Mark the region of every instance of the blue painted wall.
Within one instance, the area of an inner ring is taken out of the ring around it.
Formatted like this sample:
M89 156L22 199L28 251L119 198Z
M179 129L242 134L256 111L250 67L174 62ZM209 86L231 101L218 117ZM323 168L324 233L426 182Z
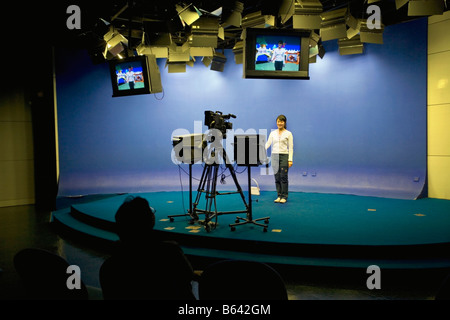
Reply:
M86 52L58 49L56 53L56 69L60 162L59 195L172 190L180 190L180 178L185 191L188 185L187 175L172 162L171 136L177 128L191 132L208 129L196 123L204 120L204 110L212 110L235 114L238 118L232 119L233 129L269 131L276 128L275 119L279 114L286 114L288 128L294 135L294 165L290 171L290 191L344 193L410 199L416 198L422 192L426 175L426 107L427 23L426 18L388 27L384 31L384 45L366 44L364 55L339 56L336 40L325 42L326 56L310 67L311 81L242 79L242 65L236 65L231 50L225 52L228 59L224 72L211 71L198 61L184 73L168 74L164 60L158 60L164 93L127 97L113 98L107 64L93 65ZM265 174L265 168L254 168L251 173L263 190L274 190L273 176ZM194 176L200 178L201 165L194 165ZM246 189L246 174L237 176ZM224 188L233 188L232 179L228 178ZM182 165L182 169L187 170L187 165Z

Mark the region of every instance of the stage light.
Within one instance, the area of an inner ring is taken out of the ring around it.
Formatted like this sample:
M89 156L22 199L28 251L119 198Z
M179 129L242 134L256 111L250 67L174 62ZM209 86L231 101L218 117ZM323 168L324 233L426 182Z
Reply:
M190 55L191 57L200 56L207 56L212 57L214 52L214 49L211 47L191 47L190 50Z
M237 41L235 45L232 50L234 54L235 63L238 64L243 64L243 53L244 41Z
M444 0L410 0L408 4L408 16L425 16L438 15L442 15L444 11Z
M128 40L122 35L112 27L111 27L109 32L108 32L104 35L104 39L106 43L105 49L103 54L106 60L107 59L111 59L115 57L120 57L118 58L124 57L119 54L123 53L128 45Z
M201 60L205 67L210 67L210 66L212 62L212 55L211 57L207 56L205 56L201 59L203 60Z
M325 49L322 44L319 44L319 51L318 55L322 60L326 52Z
M185 73L186 71L186 62L172 62L166 61L166 63L165 67L168 68L168 73Z
M362 19L360 29L360 36L361 42L367 43L382 44L383 44L383 38L384 26L381 24L380 28L369 28L367 25L367 21Z
M323 6L319 0L299 0L295 4L295 8L293 18L293 29L310 29L312 30L321 28L321 22L322 20L320 15L323 11Z
M422 16L441 15L443 14L445 5L444 0L395 0L397 10L407 4L408 4L408 16Z
M362 44L359 34L351 39L340 39L338 40L339 50L340 55L344 55L359 54L363 53L364 49L364 47L363 42Z
M191 35L189 38L189 42L192 47L211 47L216 48L217 46L219 30L219 22L218 18L214 17L202 17L191 25Z
M319 52L318 45L314 45L316 46L311 46L309 49L309 63L316 63L316 59Z
M395 0L396 9L398 10L398 9L402 7L410 1L408 0Z
M232 26L239 28L241 27L242 19L242 13L244 8L244 4L238 1L236 1L233 10L229 13L225 13L229 16L223 17L225 20L222 24L223 27Z
M217 52L215 52L212 58L212 60L210 70L219 71L219 72L223 72L225 64L227 60L227 59L224 54Z
M163 91L159 68L157 64L156 57L155 55L151 54L147 55L146 54L148 66L149 80L150 89L151 93L158 93Z
M316 62L316 58L319 53L319 46L320 36L313 31L311 33L309 44L309 61L310 63L314 63Z
M187 23L185 24L190 25L201 17L201 13L195 6L191 4L187 5L180 5L176 4L176 10L182 22L183 23Z
M169 51L168 60L170 62L186 62L190 60L190 50L189 43L185 42L183 45L179 46L175 44L173 44L169 47Z
M265 28L269 27L274 26L275 22L275 17L270 15L262 15L260 10L256 12L250 13L245 16L242 20L242 28Z
M327 41L329 40L347 38L347 24L346 19L347 21L348 11L346 7L341 9L333 10L334 11L325 12L321 14L321 22L320 35L323 41Z
M149 54L155 55L156 58L168 58L169 54L168 53L168 47L147 46L146 46L141 44L136 48L136 52L140 55L151 55Z
M309 43L311 47L318 45L318 44L320 40L320 35L319 35L313 31L312 30L310 37L310 43Z
M322 60L325 54L325 50L322 44L321 43L320 36L318 35L314 32L311 33L310 43L309 62L311 63L315 63L318 55Z
M281 19L281 23L284 24L294 15L295 9L295 1L293 0L283 0L280 6L279 12L279 16Z
M348 39L352 39L352 38L360 33L362 19L354 19L356 20L351 19L349 26L349 27L347 30L347 37Z

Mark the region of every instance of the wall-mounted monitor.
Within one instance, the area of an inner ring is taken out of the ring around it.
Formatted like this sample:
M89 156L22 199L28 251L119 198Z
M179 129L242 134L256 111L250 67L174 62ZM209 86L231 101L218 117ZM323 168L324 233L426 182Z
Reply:
M151 61L148 56L144 55L142 56L138 56L117 60L112 60L109 62L110 66L110 74L113 93L112 97L126 96L159 92L161 92L162 88L160 88L160 76L158 67L155 62L151 64Z
M309 79L309 45L310 31L300 30L273 29L253 28L247 28L246 33L244 49L244 61L243 65L244 71L244 78L293 79Z

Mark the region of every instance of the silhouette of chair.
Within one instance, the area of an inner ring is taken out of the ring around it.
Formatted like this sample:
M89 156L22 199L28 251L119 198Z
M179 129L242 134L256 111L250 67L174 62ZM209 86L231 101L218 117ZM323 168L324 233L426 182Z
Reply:
M137 257L130 256L128 260L121 257L113 256L106 259L101 266L99 272L99 278L104 300L129 300L127 299L139 300L143 299L150 300L194 300L195 298L191 288L190 281L186 283L186 277L178 273L176 265L172 268L159 262L168 257L160 256L155 260L145 256L146 252L141 252L141 256Z
M437 293L435 297L435 300L450 300L450 273L444 280L440 287L439 288Z
M27 248L20 251L14 256L13 261L15 269L19 275L24 285L26 293L26 298L30 299L59 300L84 300L88 299L88 292L85 285L81 280L81 285L80 289L69 289L67 285L67 280L72 274L66 272L69 265L65 259L55 254L45 250L32 248Z
M237 260L224 260L212 264L206 267L198 282L198 286L199 300L288 300L285 284L279 273L267 264L256 262Z

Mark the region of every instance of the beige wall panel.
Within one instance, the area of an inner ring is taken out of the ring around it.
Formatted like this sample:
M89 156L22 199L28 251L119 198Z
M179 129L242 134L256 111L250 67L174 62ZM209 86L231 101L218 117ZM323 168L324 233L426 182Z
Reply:
M439 155L445 155L450 156L450 102L449 104L437 105L428 107L428 156Z
M428 29L428 54L431 54L450 50L450 19L446 20L432 24L429 24Z
M450 157L446 156L428 156L428 196L431 198L450 199Z
M7 204L7 205L18 204L24 204L24 202L33 203L34 201L34 160L26 160L24 161L2 161L0 164L0 187L0 206Z
M428 18L428 23L431 24L432 24L443 21L444 20L449 20L450 18L450 11L448 11L441 15L435 15Z
M33 159L33 143L32 126L31 122L0 122L0 161L23 160L28 160Z
M428 105L443 104L450 103L450 51L446 51L440 53L432 54L428 56Z

